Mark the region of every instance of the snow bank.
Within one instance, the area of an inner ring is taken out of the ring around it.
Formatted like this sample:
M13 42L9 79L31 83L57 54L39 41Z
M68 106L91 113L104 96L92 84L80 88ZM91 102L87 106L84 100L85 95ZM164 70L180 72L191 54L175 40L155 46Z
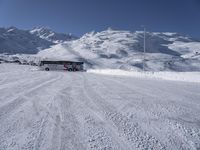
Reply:
M89 70L86 72L90 73L101 74L108 75L125 76L130 76L142 78L152 78L168 80L178 81L193 82L200 82L200 72L138 72L128 71L117 69L104 69L100 70Z

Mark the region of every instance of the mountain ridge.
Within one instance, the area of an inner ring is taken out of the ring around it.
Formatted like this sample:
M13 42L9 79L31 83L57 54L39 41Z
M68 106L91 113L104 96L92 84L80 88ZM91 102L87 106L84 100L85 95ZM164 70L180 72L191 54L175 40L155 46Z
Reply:
M133 32L124 30L114 30L110 28L104 31L98 32L90 32L83 35L82 37L78 38L70 34L60 34L55 32L48 28L41 27L37 27L30 30L21 30L14 27L9 28L0 28L0 53L23 54L32 54L36 57L43 59L73 60L86 62L85 63L86 68L105 69L105 68L114 69L134 70L161 71L200 71L200 40L177 33L165 32L146 32L146 53L144 53L144 31L137 31ZM3 46L10 48L11 46L11 50L2 49Z
M58 33L55 32L50 29L40 28L41 30L37 27L38 31L32 31L37 28L28 30L20 29L19 29L15 27L10 27L6 28L0 28L0 53L6 53L15 54L19 53L24 54L22 53L29 54L34 54L40 51L58 43L62 43L63 42L72 40L77 39L77 37L73 35L68 34Z

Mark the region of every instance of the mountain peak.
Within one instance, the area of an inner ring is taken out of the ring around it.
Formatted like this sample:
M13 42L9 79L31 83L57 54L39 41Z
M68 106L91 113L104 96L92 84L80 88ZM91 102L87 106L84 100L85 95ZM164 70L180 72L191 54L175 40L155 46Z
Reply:
M77 37L72 35L70 32L70 34L58 33L52 30L51 28L47 27L40 26L38 27L34 27L31 31L30 29L30 33L40 37L41 38L54 43L58 43L62 42L69 41L76 39L77 39Z
M55 32L50 29L51 28L45 27L35 27L29 31L31 32L29 33L36 34L34 33L39 34L47 34L48 33L49 34Z
M48 27L36 27L30 30L19 29L13 26L5 28L0 28L0 53L4 53L5 52L14 54L17 53L36 53L40 50L47 48L58 43L62 43L66 41L69 41L77 39L77 37L73 36L74 35L59 33L55 32Z
M50 27L46 26L37 26L35 27L34 27L30 30L52 30Z

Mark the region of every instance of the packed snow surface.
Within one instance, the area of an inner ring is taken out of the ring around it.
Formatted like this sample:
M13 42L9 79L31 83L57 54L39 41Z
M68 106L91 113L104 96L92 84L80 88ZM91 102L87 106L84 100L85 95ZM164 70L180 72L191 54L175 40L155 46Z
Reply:
M89 73L102 74L106 75L123 76L130 76L142 78L150 78L159 79L172 80L177 81L194 82L200 82L200 72L149 72L145 71L141 72L135 71L128 71L116 69L100 69L94 70L91 69L86 71Z
M159 150L191 150L200 149L200 84L198 83L161 80L157 80L153 78L142 78L126 76L113 76L101 75L84 72L75 72L77 73L51 71L47 72L41 71L36 68L29 66L6 64L0 64L0 150L99 150L144 150L148 149Z

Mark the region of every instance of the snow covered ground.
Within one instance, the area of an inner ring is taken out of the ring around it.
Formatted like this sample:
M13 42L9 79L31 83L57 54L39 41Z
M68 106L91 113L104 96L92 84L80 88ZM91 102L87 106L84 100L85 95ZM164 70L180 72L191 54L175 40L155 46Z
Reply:
M196 82L184 82L161 80L157 80L153 78L142 78L126 76L109 76L83 72L75 73L50 71L50 72L39 71L35 67L9 64L0 64L0 150L92 150L136 150L151 149L158 150L162 149L173 150L191 150L200 149L200 84Z
M129 76L141 78L149 78L160 79L176 81L194 82L200 82L200 72L159 72L137 71L128 71L117 69L91 69L86 71L89 73L92 73L99 74L115 76Z

